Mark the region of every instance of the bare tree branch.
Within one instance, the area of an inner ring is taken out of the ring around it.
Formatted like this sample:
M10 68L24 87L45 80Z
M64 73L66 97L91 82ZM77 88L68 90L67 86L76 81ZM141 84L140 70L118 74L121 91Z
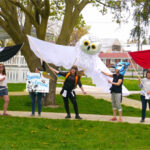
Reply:
M32 23L35 27L36 29L38 26L38 25L35 19L31 14L21 3L13 1L14 0L9 0L9 2L17 6L24 12L25 12L25 15L26 13L29 17Z
M37 3L37 2L34 1L36 0L31 0L32 4L33 4L40 14L42 13L41 8Z
M7 26L5 21L0 17L0 25L5 29L6 29L6 25Z
M111 8L116 9L116 8L106 4L102 2L100 1L102 0L95 0L96 2L106 7L107 7Z

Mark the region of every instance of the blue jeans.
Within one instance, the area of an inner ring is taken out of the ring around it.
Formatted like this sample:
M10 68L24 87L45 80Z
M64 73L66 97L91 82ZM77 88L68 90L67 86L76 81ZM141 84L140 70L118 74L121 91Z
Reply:
M146 119L145 118L146 110L147 106L147 102L149 105L149 110L150 108L150 100L145 100L145 96L141 95L142 109L142 120Z
M32 100L32 115L36 114L35 113L35 102L37 96L38 106L38 115L42 114L41 113L42 101L42 93L40 93L30 92L30 96Z

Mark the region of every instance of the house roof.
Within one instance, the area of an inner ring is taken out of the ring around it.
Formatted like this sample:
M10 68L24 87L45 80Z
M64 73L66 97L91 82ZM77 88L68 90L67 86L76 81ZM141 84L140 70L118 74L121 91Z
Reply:
M133 52L138 50L137 44L126 44L122 45L124 52L131 52L129 51ZM141 50L146 50L150 49L150 45L144 45L144 43L140 49Z
M104 58L108 58L106 59L113 58L118 58L116 59L125 58L123 59L131 58L128 53L119 53L115 52L117 53L99 53L99 57L103 59Z
M103 52L107 52L107 51L112 49L112 45L115 44L116 45L120 45L120 43L118 39L114 38L103 38L102 40L101 38L102 46L101 51Z

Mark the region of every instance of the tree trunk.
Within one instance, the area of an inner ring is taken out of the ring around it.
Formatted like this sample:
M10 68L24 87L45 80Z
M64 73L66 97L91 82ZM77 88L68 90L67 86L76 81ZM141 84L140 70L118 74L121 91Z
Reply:
M31 27L34 26L36 30L36 34L39 39L45 40L47 24L48 23L48 19L50 12L50 2L51 1L47 0L42 1L42 4L43 5L37 5L41 3L35 3L37 2L41 2L40 0L36 1L27 1L27 5L23 5L22 3L17 0L0 0L0 24L3 28L11 37L16 44L24 42L24 45L21 52L25 59L30 70L30 71L34 72L36 67L41 65L40 60L34 54L30 49L28 41L26 37L26 34L31 34ZM67 45L76 22L79 16L79 14L84 7L90 1L86 0L85 0L79 4L76 0L74 1L66 0L65 3L66 3L66 7L64 19L62 29L60 35L58 39L57 44ZM56 103L56 95L55 97L56 89L56 85L57 77L52 73L51 72L51 76L55 79L50 81L50 91L47 95L44 101L44 105L55 105ZM21 29L19 24L17 12L18 12L18 6L24 13L25 19L25 23L23 29ZM38 10L38 14L37 12L38 18L40 14L40 16L39 21L35 16L35 10Z
M43 103L45 106L50 105L56 105L56 88L57 78L55 74L47 67L49 66L46 66L47 73L48 71L53 79L52 81L52 79L50 80L49 89L49 93L47 93L45 98L44 99L44 103ZM58 69L53 65L51 64L52 67L56 69Z
M53 74L50 75L52 76L54 80L50 80L50 85L49 83L50 90L49 88L49 93L47 93L45 98L44 99L44 106L51 105L56 105L56 87L57 79L55 75Z

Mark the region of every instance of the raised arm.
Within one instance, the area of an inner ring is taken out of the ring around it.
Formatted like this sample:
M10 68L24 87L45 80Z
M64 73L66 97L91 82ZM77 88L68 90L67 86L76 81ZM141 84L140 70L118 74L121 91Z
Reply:
M48 67L54 72L58 74L59 72L59 71L50 66Z
M138 79L138 84L141 89L143 86L140 76Z
M113 77L113 74L107 73L103 71L100 72L107 76L112 77Z
M107 81L110 83L117 86L120 86L122 82L122 79L119 79L118 82L113 82L109 80Z

